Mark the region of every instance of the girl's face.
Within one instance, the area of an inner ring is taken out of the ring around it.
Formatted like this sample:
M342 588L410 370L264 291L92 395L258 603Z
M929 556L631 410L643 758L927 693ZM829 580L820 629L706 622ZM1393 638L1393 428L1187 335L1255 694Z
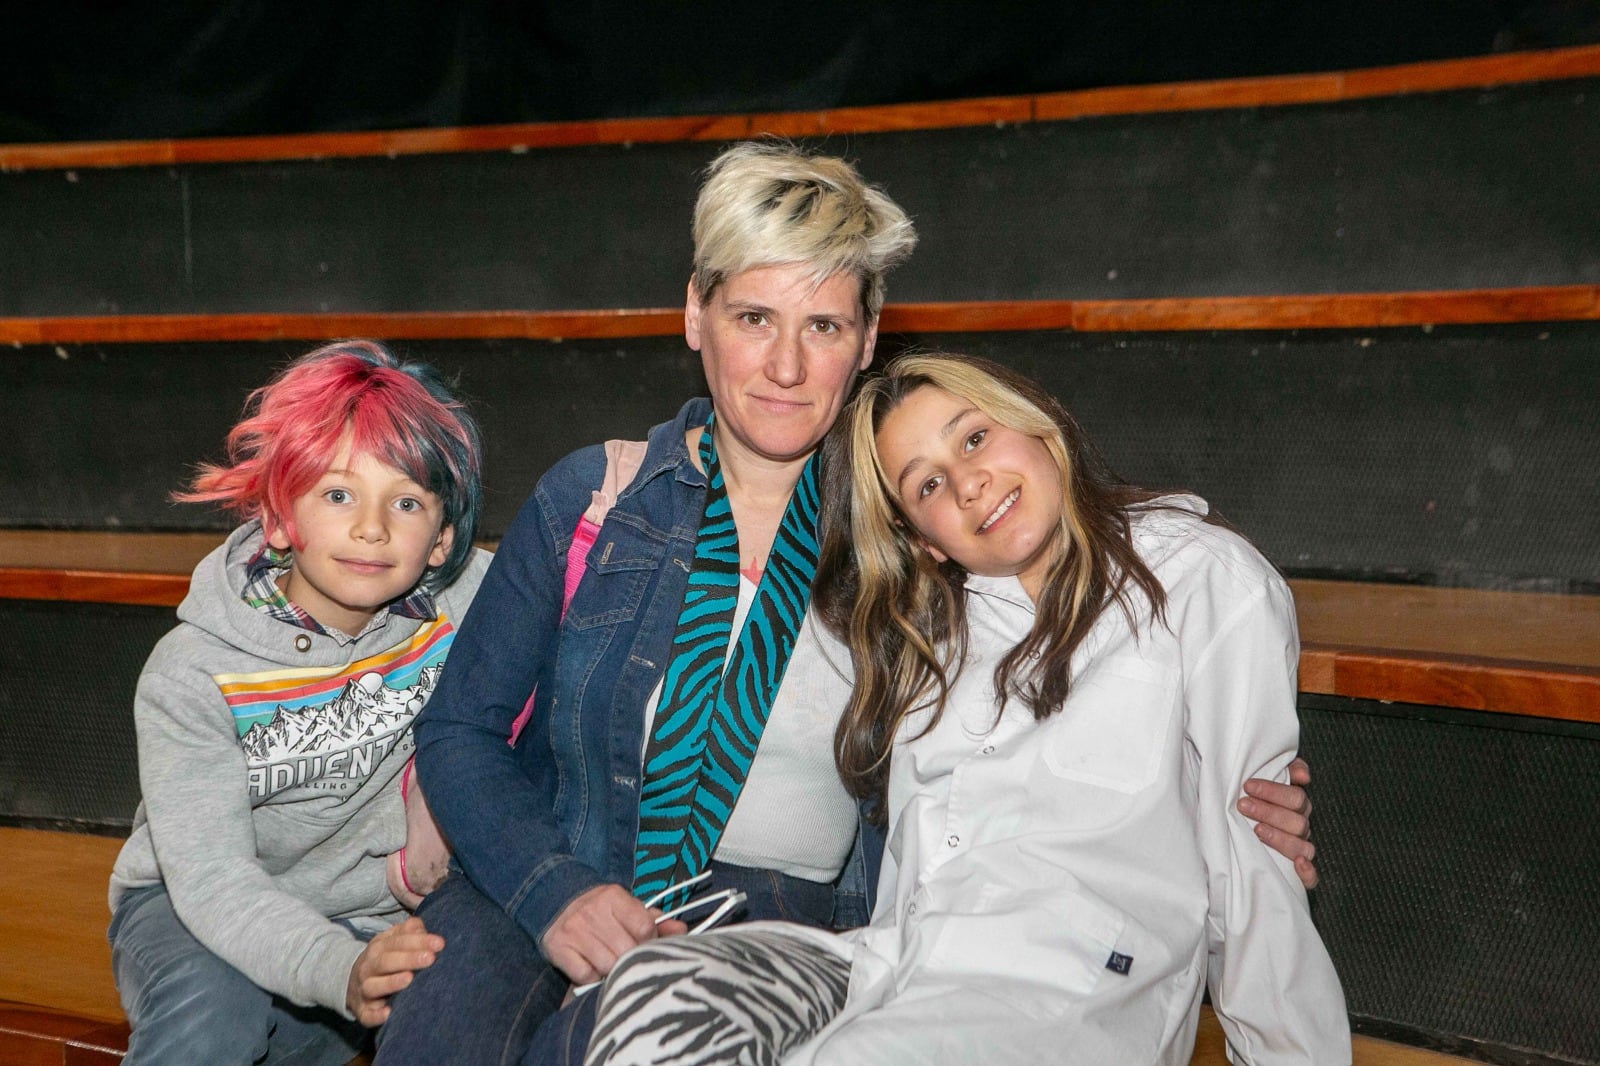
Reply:
M971 573L987 576L1017 576L1036 603L1055 551L1062 511L1061 480L1054 459L1040 439L1002 425L963 398L933 386L923 386L910 393L882 422L875 438L879 457L900 508L929 552L940 561L953 560Z

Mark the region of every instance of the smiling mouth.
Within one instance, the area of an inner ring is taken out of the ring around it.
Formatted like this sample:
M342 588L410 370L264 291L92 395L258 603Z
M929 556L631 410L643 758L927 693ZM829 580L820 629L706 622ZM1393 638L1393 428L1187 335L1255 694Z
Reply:
M978 528L977 532L981 534L985 532L993 525L1006 515L1020 496L1020 489L1015 489L1002 500L1000 504Z
M378 572L389 569L389 564L381 561L354 559L339 559L340 564L359 571L370 572Z

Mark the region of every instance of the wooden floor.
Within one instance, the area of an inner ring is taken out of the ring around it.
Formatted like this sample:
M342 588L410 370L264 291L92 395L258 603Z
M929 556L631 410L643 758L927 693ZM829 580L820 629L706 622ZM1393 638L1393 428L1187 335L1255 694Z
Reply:
M1353 1037L1353 1066L1441 1066L1470 1063L1468 1059L1363 1036ZM1230 1066L1225 1053L1225 1040L1221 1026L1209 1007L1203 1007L1201 1019L1191 1066Z
M1398 651L1430 652L1582 667L1600 667L1600 596L1461 589L1319 580L1291 580L1302 642L1382 648Z
M110 971L105 932L108 919L106 884L121 841L115 839L45 831L0 828L0 1062L58 1062L45 1045L60 1047L106 1031L101 1023L123 1019ZM1469 1060L1359 1036L1355 1041L1355 1063L1359 1066L1444 1066ZM1225 1066L1224 1041L1220 1026L1207 1008L1203 1015L1193 1063L1197 1066ZM23 1057L12 1054L13 1049L37 1044L41 1050Z
M111 867L122 842L116 839L76 834L0 828L0 1000L46 1006L94 1019L121 1020L123 1016L110 971L110 954L105 935L110 916L106 896Z

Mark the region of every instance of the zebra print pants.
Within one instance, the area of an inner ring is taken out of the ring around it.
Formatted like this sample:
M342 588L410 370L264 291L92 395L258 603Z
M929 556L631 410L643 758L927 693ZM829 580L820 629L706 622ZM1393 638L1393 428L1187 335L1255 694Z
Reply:
M776 1066L782 1056L820 1032L843 1006L849 985L850 959L802 932L794 933L778 922L754 924L694 937L679 937L653 942L631 951L617 965L605 983L585 1066L638 1066L669 1062L677 1066Z

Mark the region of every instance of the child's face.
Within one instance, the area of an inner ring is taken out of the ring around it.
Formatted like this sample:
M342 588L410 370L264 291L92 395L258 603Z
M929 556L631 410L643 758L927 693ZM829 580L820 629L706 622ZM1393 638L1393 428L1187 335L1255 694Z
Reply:
M271 530L267 541L280 550L293 550L292 564L282 589L288 598L324 625L355 635L387 604L412 590L426 569L444 563L453 543L453 528L443 527L442 501L403 472L367 453L352 455L344 447L321 479L293 503L293 518L303 545L293 548L283 528Z
M930 553L940 561L952 559L971 573L987 576L1018 576L1029 595L1037 602L1058 534L1062 510L1061 483L1054 460L1041 440L998 423L968 401L931 385L912 391L883 421L875 437L879 457L901 509Z

